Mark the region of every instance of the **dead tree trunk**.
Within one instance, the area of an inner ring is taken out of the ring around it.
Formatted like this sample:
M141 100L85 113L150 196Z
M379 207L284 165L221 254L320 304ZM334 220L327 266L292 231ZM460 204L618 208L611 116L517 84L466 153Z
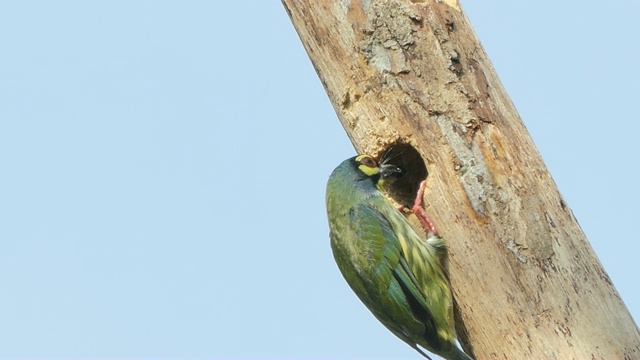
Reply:
M640 358L640 332L557 188L457 0L283 0L286 9L346 131L358 151L377 155L390 146L417 151L410 167L428 167L428 189L425 195L426 208L448 245L450 279L458 305L459 333L464 344L479 359L497 358L504 359L629 359Z

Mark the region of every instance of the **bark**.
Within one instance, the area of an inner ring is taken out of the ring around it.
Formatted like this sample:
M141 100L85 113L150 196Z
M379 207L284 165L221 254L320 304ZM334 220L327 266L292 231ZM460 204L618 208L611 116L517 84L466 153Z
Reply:
M457 0L283 0L286 9L342 123L357 151L378 155L391 147L409 155L415 148L416 159L406 160L408 167L422 177L425 163L428 171L425 207L447 243L452 289L457 302L458 332L464 347L480 359L498 358L505 359L547 358L552 359L640 359L640 332L550 175L517 112L505 91Z

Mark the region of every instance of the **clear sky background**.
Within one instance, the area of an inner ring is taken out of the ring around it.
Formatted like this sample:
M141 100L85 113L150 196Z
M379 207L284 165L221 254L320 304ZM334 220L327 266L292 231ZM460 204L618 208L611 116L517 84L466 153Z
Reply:
M379 358L416 359L420 356L381 326L351 292L337 270L330 251L324 205L325 182L334 167L354 152L283 8L279 1L49 1L0 1L0 358ZM635 319L640 317L638 209L638 138L640 1L479 1L467 0L462 4L560 189Z

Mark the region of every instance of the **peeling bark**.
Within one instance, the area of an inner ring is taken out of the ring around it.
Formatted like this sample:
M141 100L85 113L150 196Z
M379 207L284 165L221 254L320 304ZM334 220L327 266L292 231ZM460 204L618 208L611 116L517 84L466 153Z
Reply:
M458 331L466 349L471 349L477 359L497 358L512 359L539 358L560 359L640 359L640 332L555 184L460 6L456 0L282 0L346 132L358 151L378 155L391 146L412 146L419 154L417 168L428 168L426 208L448 245L450 278L457 303Z

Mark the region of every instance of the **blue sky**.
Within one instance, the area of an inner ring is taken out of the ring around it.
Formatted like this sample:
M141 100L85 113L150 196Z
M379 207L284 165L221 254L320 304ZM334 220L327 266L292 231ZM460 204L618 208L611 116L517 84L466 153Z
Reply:
M354 152L279 1L0 1L0 286L0 358L378 358L417 359L417 354L385 330L358 301L341 278L330 254L324 206L324 188L328 175L338 163ZM640 316L637 254L640 250L638 233L637 116L640 46L638 42L640 2L630 1L503 1L463 1L466 12L556 181L625 302L636 319Z

